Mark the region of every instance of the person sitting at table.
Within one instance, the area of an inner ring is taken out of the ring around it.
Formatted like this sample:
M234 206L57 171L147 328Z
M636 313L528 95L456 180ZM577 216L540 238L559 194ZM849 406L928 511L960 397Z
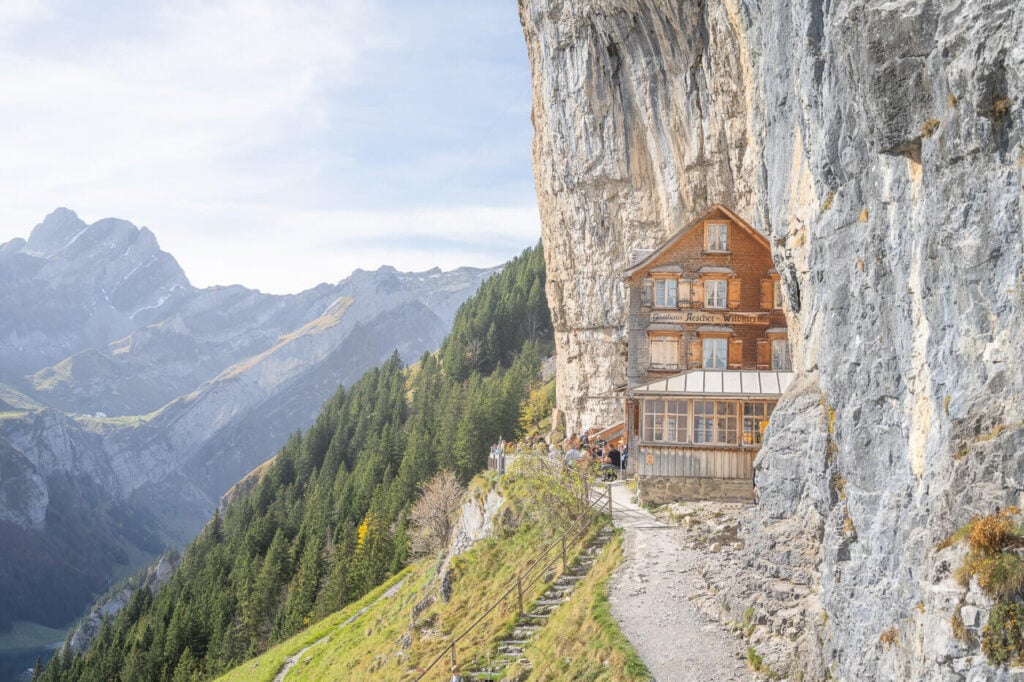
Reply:
M621 453L611 444L604 453L600 470L604 480L616 480L621 464Z

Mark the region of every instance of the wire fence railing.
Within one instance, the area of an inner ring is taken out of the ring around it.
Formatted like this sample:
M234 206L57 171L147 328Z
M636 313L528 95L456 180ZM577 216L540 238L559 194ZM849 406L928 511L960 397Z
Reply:
M452 666L457 665L459 642L477 628L491 613L514 595L516 599L519 615L524 615L524 595L560 561L563 573L568 570L568 552L580 541L586 537L592 522L600 513L607 512L610 516L612 508L611 489L607 487L594 497L588 487L585 499L587 504L562 534L547 545L536 558L531 561L523 571L517 573L514 580L510 581L506 589L474 622L453 638L428 666L419 671L416 680L421 680L445 658L450 657ZM536 458L530 458L533 463L546 469L557 464Z

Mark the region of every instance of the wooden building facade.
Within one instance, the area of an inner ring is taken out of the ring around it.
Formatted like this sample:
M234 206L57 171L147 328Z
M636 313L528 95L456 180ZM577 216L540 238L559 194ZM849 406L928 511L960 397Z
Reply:
M646 498L655 501L703 497L752 498L753 461L774 405L793 377L779 275L775 271L767 239L726 207L716 204L655 250L638 254L623 276L629 291L627 388L625 403L631 468L646 482Z

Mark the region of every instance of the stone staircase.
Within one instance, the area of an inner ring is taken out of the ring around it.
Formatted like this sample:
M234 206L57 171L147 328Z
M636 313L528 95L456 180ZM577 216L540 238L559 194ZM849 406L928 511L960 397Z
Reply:
M559 606L568 600L577 585L589 572L601 550L612 539L613 531L611 527L606 527L598 532L562 575L557 578L545 592L518 617L509 636L497 642L493 653L484 663L478 660L475 667L470 667L461 674L466 681L487 680L506 680L506 671L515 662L521 663L521 670L529 671L531 663L525 655L525 649L536 633L547 624L548 620Z

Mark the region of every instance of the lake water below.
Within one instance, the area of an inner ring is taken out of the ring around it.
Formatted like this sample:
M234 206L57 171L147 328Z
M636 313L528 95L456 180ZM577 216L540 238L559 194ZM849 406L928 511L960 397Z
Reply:
M45 663L53 655L55 650L50 648L32 649L12 651L0 651L0 682L21 682L26 679L30 679L30 675L25 677L26 671L33 666L38 656Z

